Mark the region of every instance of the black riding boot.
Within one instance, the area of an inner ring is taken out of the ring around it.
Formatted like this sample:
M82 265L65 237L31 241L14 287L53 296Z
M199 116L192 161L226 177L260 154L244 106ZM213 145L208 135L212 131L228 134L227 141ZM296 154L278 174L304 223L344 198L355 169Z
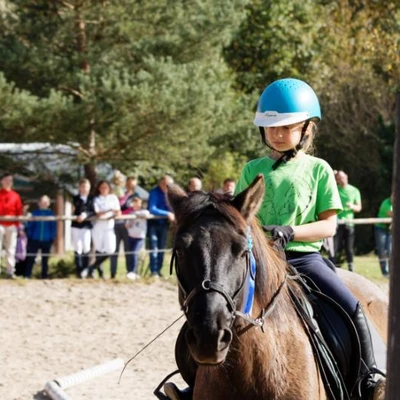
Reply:
M99 277L103 278L103 269L101 265L108 257L108 255L106 255L102 254L104 253L96 252L96 259L94 263L88 267L88 271L87 276L89 278L93 278L93 273L95 269L98 269L99 275Z
M385 378L376 378L376 374L380 374L382 376L386 376L383 372L378 370L376 364L371 336L367 320L360 303L358 303L357 309L353 321L359 337L361 348L361 380L360 384L361 394L361 398L367 400L373 400L381 398L377 393L381 391L384 392L385 386Z
M170 400L192 400L193 396L193 389L196 375L197 365L191 355L186 343L185 336L187 328L187 321L182 327L177 339L175 347L175 357L178 368L182 377L189 386L188 388L181 390L172 382L168 382L164 384L164 392Z
M90 259L90 252L86 253L83 253L82 256L82 270L88 268Z
M83 271L82 255L76 252L75 253L75 257L74 257L76 269L76 276L79 277L81 276L81 272Z

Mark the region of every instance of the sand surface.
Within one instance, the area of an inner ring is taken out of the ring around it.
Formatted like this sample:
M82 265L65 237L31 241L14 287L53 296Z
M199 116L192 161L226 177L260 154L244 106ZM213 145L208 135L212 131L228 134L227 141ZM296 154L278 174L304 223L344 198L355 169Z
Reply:
M180 315L176 287L169 282L159 281L149 284L138 282L123 283L107 281L49 280L14 281L0 280L0 400L50 399L43 390L46 383L110 361L119 357L125 362ZM183 322L183 318L128 365L118 385L121 369L64 390L72 400L87 399L105 400L134 399L155 399L152 392L166 375L176 369L174 358L174 344L179 329Z
M17 280L0 280L0 400L45 400L49 398L43 390L46 383L105 363L118 357L125 362L181 315L178 305L176 286L163 280L150 283L138 282L59 280L42 281L33 279L29 281ZM176 369L174 358L174 346L176 337L184 320L183 318L128 365L118 385L120 370L90 380L64 390L71 400L102 400L155 399L152 392L166 375ZM380 285L386 292L388 285ZM183 384L178 377L175 382Z

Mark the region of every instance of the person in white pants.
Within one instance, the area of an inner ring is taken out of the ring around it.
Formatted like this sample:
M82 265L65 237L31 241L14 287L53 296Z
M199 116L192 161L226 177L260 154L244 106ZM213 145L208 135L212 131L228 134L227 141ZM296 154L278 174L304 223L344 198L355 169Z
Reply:
M87 270L89 265L89 259L91 247L91 236L92 222L89 218L95 216L94 207L94 197L90 195L90 189L91 187L89 179L84 178L79 181L79 193L73 197L72 204L73 202L73 213L77 218L72 221L71 235L74 248L76 273L79 278L82 271Z
M19 221L0 221L0 257L3 247L5 251L6 265L7 278L15 278L15 265L16 261L15 257L17 241L18 229L22 229ZM22 202L18 193L12 190L13 184L13 176L9 173L4 173L1 178L0 201L0 216L22 216Z
M103 180L98 183L96 190L96 195L94 201L94 210L98 219L96 219L93 225L92 236L94 247L96 251L96 261L88 267L87 273L83 270L82 277L88 277L92 278L94 271L97 267L100 278L104 278L104 272L101 264L113 253L116 251L116 238L114 230L114 217L120 215L120 205L117 196L111 193L111 186L107 181Z

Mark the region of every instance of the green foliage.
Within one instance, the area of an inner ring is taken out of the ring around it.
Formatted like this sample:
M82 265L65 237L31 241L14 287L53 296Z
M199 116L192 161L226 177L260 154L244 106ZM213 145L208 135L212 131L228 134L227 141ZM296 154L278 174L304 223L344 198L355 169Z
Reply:
M223 181L227 178L231 178L235 180L239 179L240 171L246 160L245 157L239 155L239 154L231 152L221 153L215 153L212 158L208 166L207 172L204 178L204 187L208 190L215 190L222 187Z
M244 14L242 1L180 1L158 0L154 2L102 2L83 0L73 2L10 0L12 13L4 13L1 23L5 33L0 40L0 68L14 93L17 117L5 123L4 129L10 137L15 137L18 128L18 141L49 141L53 143L72 143L79 152L78 161L90 164L106 161L121 169L147 170L150 162L156 170L171 170L177 174L189 164L195 168L213 152L206 144L210 136L222 135L225 131L221 122L230 116L233 95L230 76L220 55L222 46L228 43L232 32L239 24ZM17 120L24 121L22 126L17 125Z
M268 149L261 145L257 128L252 125L257 100L264 87L274 79L290 76L306 80L318 93L324 114L317 140L317 155L325 159L335 168L344 168L349 174L351 183L360 188L363 198L362 216L374 216L377 204L390 192L394 129L394 112L395 94L400 90L400 9L396 1L306 0L302 1L240 0L157 0L150 2L123 0L117 2L90 0L59 1L35 0L12 0L0 3L0 128L2 140L17 142L38 141L69 144L79 152L75 162L86 165L88 174L98 162L107 162L124 171L140 175L142 185L151 187L163 173L170 172L180 184L185 184L190 176L198 175L212 186L220 184L221 176L236 176L246 160L264 155ZM368 252L373 245L369 233L357 235L358 248Z
M376 206L390 192L393 150L395 93L400 89L400 9L396 2L330 0L294 2L290 1L253 0L247 7L248 17L242 24L231 44L225 48L224 55L236 74L236 84L238 89L249 94L248 110L255 111L257 100L263 89L273 80L289 76L303 79L310 83L319 96L323 117L316 140L317 155L327 160L333 168L346 170L349 174L350 182L360 189L363 197L363 210L360 216L375 216ZM230 143L244 143L246 155L257 157L262 149L247 145L250 135L244 124L239 124L229 133ZM356 240L359 251L368 252L374 245L369 229L362 227ZM253 115L247 121L250 127Z
M313 0L308 0L300 2L287 0L280 1L268 0L253 0L247 8L248 16L246 20L241 26L237 36L225 50L225 57L237 74L237 83L240 89L250 93L255 90L261 91L267 83L281 77L292 76L294 77L312 75L314 70L315 57L319 55L324 42L323 30L326 22L319 19L321 12L320 6Z

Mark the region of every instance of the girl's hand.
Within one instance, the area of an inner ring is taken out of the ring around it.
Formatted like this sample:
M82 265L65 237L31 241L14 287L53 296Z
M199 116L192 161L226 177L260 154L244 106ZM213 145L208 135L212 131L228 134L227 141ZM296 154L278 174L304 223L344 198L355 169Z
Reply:
M292 227L290 226L268 225L262 227L264 231L270 233L270 236L272 240L282 246L282 248L285 248L288 242L292 241L294 238L294 231Z

